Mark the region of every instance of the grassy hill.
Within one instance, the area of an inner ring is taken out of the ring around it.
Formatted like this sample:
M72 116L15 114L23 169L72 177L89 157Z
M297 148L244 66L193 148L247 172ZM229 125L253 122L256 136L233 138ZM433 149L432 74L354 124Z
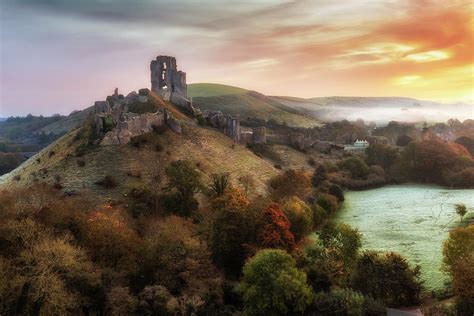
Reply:
M320 122L307 114L305 110L292 107L284 104L266 96L253 91L250 91L243 94L234 94L204 97L194 97L192 102L201 109L215 111L221 111L226 114L239 114L244 121L248 117L253 117L265 120L275 120L279 122L285 122L291 126L311 127L318 126Z
M233 94L238 95L245 94L248 90L241 88L233 86L219 84L207 83L196 83L192 84L188 84L187 89L188 87L188 97L207 97L223 95L228 95Z
M50 183L58 183L67 191L87 190L101 198L117 198L128 192L131 188L147 184L153 183L153 177L157 174L163 174L167 165L173 161L183 159L192 161L208 183L212 173L228 172L235 183L238 184L238 178L243 175L250 175L254 177L257 193L262 194L266 192L266 180L280 172L269 162L260 158L243 146L235 143L223 134L213 129L196 126L183 120L183 134L177 134L169 130L162 133L151 133L140 136L139 141L119 146L94 146L82 154L78 155L79 150L86 141L81 135L81 128L71 131L41 151L18 168L0 179L0 187L7 187L26 186L38 181ZM95 183L110 175L116 182L118 186L112 189L106 189Z

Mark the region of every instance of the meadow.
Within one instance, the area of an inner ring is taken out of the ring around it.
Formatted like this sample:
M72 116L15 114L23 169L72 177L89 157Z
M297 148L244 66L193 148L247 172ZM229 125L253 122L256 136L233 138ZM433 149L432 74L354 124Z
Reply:
M447 278L441 270L442 266L442 246L447 237L450 230L460 224L460 217L454 212L454 204L463 203L472 211L474 207L474 190L452 190L435 186L407 184L407 185L390 186L366 191L350 191L345 194L346 199L342 208L336 217L336 221L346 223L358 229L363 235L362 241L363 249L386 251L395 251L406 257L413 265L417 264L421 266L422 277L425 282L426 288L430 290L442 290L445 286Z

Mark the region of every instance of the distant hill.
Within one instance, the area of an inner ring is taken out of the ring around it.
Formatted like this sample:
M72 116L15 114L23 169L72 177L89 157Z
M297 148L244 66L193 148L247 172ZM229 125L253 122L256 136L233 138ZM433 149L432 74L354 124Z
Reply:
M7 118L0 117L0 122L7 120Z
M90 114L94 112L94 106L89 107L84 109L80 111L76 111L67 116L62 118L62 119L45 126L38 131L39 133L43 132L47 134L52 133L52 134L61 135L78 126L84 122Z
M242 120L249 118L256 118L264 120L274 120L281 123L286 122L289 126L311 127L321 125L320 121L308 114L308 111L302 108L289 106L279 101L254 91L248 91L242 89L245 93L236 94L218 95L203 97L193 97L193 104L204 110L217 111L222 111L223 113L232 115L239 114Z
M248 90L241 88L233 86L225 85L210 83L196 83L192 84L188 84L187 89L188 87L188 97L207 97L225 95L238 95L245 94Z

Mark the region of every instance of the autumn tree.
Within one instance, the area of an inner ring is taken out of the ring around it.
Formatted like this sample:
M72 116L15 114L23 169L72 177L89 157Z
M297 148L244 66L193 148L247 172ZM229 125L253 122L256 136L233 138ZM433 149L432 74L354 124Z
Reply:
M300 240L311 232L313 228L313 213L310 207L303 201L296 197L292 197L283 204L282 209L290 222L290 230L294 235L296 240Z
M176 293L181 297L194 297L193 309L197 309L214 295L221 298L221 285L222 279L216 268L212 265L210 253L205 242L198 239L196 226L190 221L173 215L152 224L147 230L145 238L145 260L143 270L150 283L157 282L171 292Z
M368 296L381 301L389 307L411 306L419 303L422 289L422 282L420 279L420 267L417 266L413 268L408 264L407 260L398 254L391 253L364 252L358 260L352 281L353 288Z
M255 242L256 220L256 214L250 210L248 201L245 194L240 190L234 187L227 189L224 195L216 197L211 200L211 205L212 219L210 224L209 243L212 254L213 261L229 275L236 276L240 274L241 269L248 254L248 246Z
M448 238L444 243L443 248L443 259L444 269L452 279L454 293L459 296L459 302L460 307L466 315L474 313L474 271L473 267L474 257L474 225L470 225L463 228L458 228L451 231Z
M87 220L87 224L83 229L83 238L82 243L94 260L100 262L103 266L108 267L125 272L134 270L136 267L139 251L141 244L139 237L130 226L125 211L112 205L104 205L94 212L90 213Z
M308 174L304 170L299 170L289 169L282 174L275 177L270 180L270 187L272 192L272 196L275 201L279 201L289 197L296 196L303 200L311 193L312 189L311 180Z
M278 204L272 203L263 212L262 220L260 220L257 238L258 244L263 248L278 248L290 251L295 247L295 239L293 234L290 230L291 223L290 222Z
M297 269L295 260L287 253L281 250L271 250L267 249L259 252L245 265L243 272L243 277L238 289L242 296L245 312L250 315L278 315L299 313L303 313L312 300L313 295L310 287L307 283L305 274L301 271Z

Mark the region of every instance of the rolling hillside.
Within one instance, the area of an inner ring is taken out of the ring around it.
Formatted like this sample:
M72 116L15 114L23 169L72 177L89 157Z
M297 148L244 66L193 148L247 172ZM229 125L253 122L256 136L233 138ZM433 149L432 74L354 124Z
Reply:
M188 84L187 89L188 87L188 97L207 97L223 95L228 95L232 94L235 95L239 95L244 94L248 92L248 90L241 88L233 86L225 85L210 83L197 83L193 84Z
M260 158L243 146L237 144L223 134L212 129L200 127L183 120L183 134L177 134L169 130L162 133L151 133L139 136L139 145L130 143L125 145L115 146L95 146L82 153L80 149L87 140L81 136L81 128L71 131L44 149L15 170L0 179L0 187L5 187L27 186L37 181L60 184L64 191L71 192L82 190L86 190L100 198L118 198L134 187L153 182L153 177L157 174L163 174L164 170L168 164L175 160L184 159L192 161L202 173L206 183L212 173L228 172L236 185L240 176L249 175L254 177L257 193L262 194L266 192L266 181L279 172L272 164ZM108 175L117 182L118 186L112 189L105 189L96 183Z

